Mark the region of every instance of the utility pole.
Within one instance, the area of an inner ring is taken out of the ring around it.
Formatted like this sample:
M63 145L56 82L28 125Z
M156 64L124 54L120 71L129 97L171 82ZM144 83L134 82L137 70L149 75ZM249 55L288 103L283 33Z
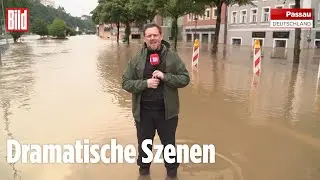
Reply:
M1 27L1 29L2 27L1 32L3 28L4 30L4 35L6 40L6 44L5 46L9 45L8 44L8 40L6 32L5 28L6 30L5 23L5 11L4 4L4 0L1 0L2 2L1 1L2 5L2 14L3 18L1 18L1 20L3 23ZM2 65L2 53L4 52L4 48L6 47L0 47L0 65Z
M2 5L3 19L3 25L6 29L5 24L5 11L4 4L4 0L0 0L2 1ZM4 30L4 35L6 39L6 43L8 44L8 40L5 28Z
M193 16L194 14L193 20L195 20L195 25L194 38L194 43L197 38L196 35L197 37L197 25L198 15L194 13ZM195 4L195 1L193 1L193 4Z

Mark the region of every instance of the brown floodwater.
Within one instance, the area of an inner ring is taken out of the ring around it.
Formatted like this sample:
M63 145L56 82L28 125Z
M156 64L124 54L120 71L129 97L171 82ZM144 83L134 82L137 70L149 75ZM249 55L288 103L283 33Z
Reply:
M177 135L177 143L196 144L214 144L216 148L216 164L180 164L179 175L181 180L295 180L320 180L320 94L317 79L320 50L303 50L301 54L301 62L298 67L292 65L292 50L263 49L262 73L256 86L252 86L252 52L249 47L227 47L226 54L220 53L215 58L209 53L210 45L201 45L199 69L191 71L192 44L179 43L178 52L187 65L192 80L188 86L180 90L181 111ZM45 180L103 180L107 179L136 180L138 176L136 164L44 164L18 163L10 164L6 162L6 139L16 139L22 144L74 144L76 140L90 139L90 143L109 144L111 138L116 138L119 144L136 144L136 134L131 111L131 95L121 89L121 77L130 56L134 55L141 45L134 41L129 47L125 44L100 39L93 35L71 37L68 41L38 40L36 36L25 37L23 42L11 45L2 58L0 69L0 179ZM164 164L152 164L151 180L162 180L165 176ZM158 136L155 143L159 143Z

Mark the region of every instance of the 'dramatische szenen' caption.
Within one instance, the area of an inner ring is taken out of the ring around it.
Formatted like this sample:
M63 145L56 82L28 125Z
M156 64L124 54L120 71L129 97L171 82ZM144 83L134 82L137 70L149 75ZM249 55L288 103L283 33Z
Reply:
M43 145L35 144L21 144L16 140L7 140L7 163L14 163L18 162L25 163L97 163L101 162L105 163L136 163L137 150L133 144L124 145L118 144L116 139L111 139L111 143L102 145L96 144L90 144L89 139L83 139L83 144L81 140L76 140L75 144L47 144ZM215 146L211 144L200 145L196 144L191 145L191 147L185 144L179 144L175 147L171 145L166 146L154 144L153 147L155 154L147 147L153 143L148 139L142 143L142 150L147 154L147 158L142 159L144 163L164 163L164 159L169 163L175 162L175 157L178 163L215 163ZM106 157L108 153L110 157Z

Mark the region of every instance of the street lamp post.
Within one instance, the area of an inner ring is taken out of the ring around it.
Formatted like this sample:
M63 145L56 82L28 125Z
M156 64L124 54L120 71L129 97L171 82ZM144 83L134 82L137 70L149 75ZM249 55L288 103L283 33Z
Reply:
M195 13L194 15L195 25L194 38L194 42L196 40L197 30L197 23L198 17ZM193 1L194 6L195 5L195 1Z
M196 14L194 19L195 21L195 28L194 35L194 39L196 39L197 31L197 22L198 18Z

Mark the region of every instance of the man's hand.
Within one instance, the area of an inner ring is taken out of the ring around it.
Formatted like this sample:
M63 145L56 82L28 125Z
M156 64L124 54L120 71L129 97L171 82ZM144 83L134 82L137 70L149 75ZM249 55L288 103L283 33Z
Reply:
M153 88L153 89L157 88L157 87L159 84L160 80L156 78L151 78L147 80L148 88Z
M162 80L163 80L164 76L164 75L161 71L157 70L153 72L153 77L158 78Z

